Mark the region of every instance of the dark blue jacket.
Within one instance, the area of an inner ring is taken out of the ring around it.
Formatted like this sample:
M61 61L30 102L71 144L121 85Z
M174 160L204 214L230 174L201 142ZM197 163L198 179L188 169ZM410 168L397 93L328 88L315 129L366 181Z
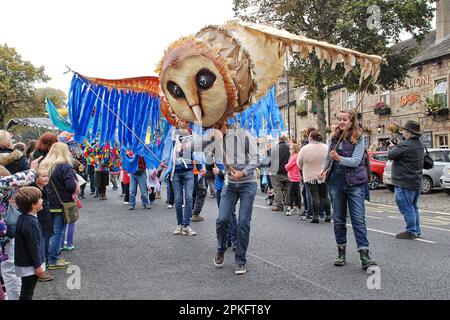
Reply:
M23 156L23 157L9 164L5 165L5 168L12 174L14 174L18 172L24 171L30 169L29 164L25 156ZM0 148L0 153L11 153L14 149L4 148Z
M50 209L62 209L62 206L58 198L52 185L52 181L55 186L58 192L62 202L69 202L73 201L73 195L76 189L76 177L73 169L71 165L67 163L63 163L56 166L53 171L50 180L48 187L49 205Z
M42 189L35 185L34 186L40 189L42 193L43 205L42 203L43 208L42 210L38 212L38 219L42 229L43 233L44 236L48 236L48 237L53 235L53 218L49 208L48 191L49 185L43 187L45 188Z
M409 139L401 142L388 152L388 159L393 160L392 169L392 181L395 186L409 190L420 191L422 186L422 182L424 154L424 147L422 143L419 139Z
M21 267L30 267L39 268L45 261L45 253L44 242L41 228L37 218L29 214L22 213L19 217L16 225L15 250L14 265Z

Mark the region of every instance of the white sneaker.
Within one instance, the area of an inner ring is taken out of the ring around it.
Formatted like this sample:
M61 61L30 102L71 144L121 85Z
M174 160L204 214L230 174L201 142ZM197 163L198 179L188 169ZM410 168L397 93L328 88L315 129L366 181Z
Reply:
M123 203L128 205L130 203L125 201L123 201L125 202Z
M175 235L181 235L182 233L182 229L183 229L182 225L177 225L177 226L174 232L172 233Z
M167 207L167 209L172 209L175 207L173 205L169 204Z
M182 235L195 236L198 234L189 226L182 228Z

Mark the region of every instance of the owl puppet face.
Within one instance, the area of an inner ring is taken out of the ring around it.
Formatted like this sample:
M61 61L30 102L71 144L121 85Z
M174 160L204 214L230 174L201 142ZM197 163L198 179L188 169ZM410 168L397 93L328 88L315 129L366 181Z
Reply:
M231 114L237 100L232 78L228 74L226 62L213 48L192 37L177 40L167 51L160 65L160 74L161 88L170 107L177 117L205 127L211 127Z

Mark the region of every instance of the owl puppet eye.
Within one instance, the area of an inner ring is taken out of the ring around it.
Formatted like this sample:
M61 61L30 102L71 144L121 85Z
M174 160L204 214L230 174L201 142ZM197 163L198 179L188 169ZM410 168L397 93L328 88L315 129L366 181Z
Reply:
M201 90L206 90L210 89L213 85L216 79L216 75L209 70L204 68L203 67L196 75L196 81L197 87Z
M183 91L176 83L172 81L168 81L167 86L167 88L171 95L176 99L181 99L185 98L185 96Z

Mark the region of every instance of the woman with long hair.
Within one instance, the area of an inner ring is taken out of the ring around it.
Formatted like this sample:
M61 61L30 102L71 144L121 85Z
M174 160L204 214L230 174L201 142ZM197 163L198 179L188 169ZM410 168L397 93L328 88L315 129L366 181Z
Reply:
M346 263L346 253L347 235L346 222L347 208L349 211L350 217L363 270L365 270L370 266L376 265L376 262L369 257L369 243L367 237L367 230L365 218L365 186L368 180L367 173L364 163L364 155L365 143L362 131L353 112L346 110L341 110L338 116L338 125L335 129L329 147L329 154L325 159L327 166L321 173L322 177L326 176L328 183L328 188L332 202L333 208L334 232L338 249L338 253L333 265L342 266Z
M53 144L44 160L41 162L40 167L48 172L50 178L49 189L49 203L50 211L53 216L53 235L50 241L50 251L48 263L48 270L60 269L68 267L70 263L65 261L59 260L60 248L63 236L64 225L62 205L56 193L56 189L62 202L68 202L73 201L73 196L77 188L77 180L72 165L72 159L71 154L67 145L60 142ZM74 226L68 230L68 238L73 237Z

